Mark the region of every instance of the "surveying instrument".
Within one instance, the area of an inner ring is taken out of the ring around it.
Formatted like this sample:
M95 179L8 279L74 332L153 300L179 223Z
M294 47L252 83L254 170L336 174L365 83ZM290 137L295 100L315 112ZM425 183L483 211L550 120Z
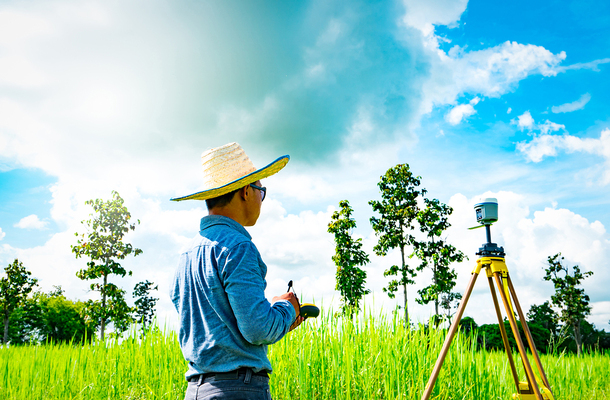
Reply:
M481 269L485 269L494 305L505 350L507 355L517 392L512 395L513 400L554 400L547 377L544 371L531 334L527 324L506 266L504 249L491 242L491 225L498 220L498 204L496 198L487 198L474 206L477 221L480 225L470 229L485 227L486 231L487 241L476 254L480 257L469 281L463 300L460 304L455 317L446 337L439 356L436 362L421 399L425 400L429 399L452 341L458 329L465 308ZM503 303L526 375L526 382L520 382L503 321L494 284L494 280ZM537 367L540 383L535 376L527 356L525 347L519 332L511 298L518 316Z

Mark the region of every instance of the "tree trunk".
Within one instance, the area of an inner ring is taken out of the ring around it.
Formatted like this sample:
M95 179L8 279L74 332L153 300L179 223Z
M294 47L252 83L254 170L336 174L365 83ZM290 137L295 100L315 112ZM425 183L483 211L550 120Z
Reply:
M8 341L8 335L9 321L9 317L8 313L5 313L4 318L4 329L3 340L3 344L6 344Z
M104 339L105 324L106 316L105 318L106 302L106 293L105 291L107 283L107 274L104 274L104 283L102 289L102 315L100 324L101 328L100 333L100 337L103 342Z
M432 257L433 265L433 283L435 287L435 318L439 319L438 318L439 314L438 307L439 309L439 297L440 293L438 293L437 278L437 266L434 257ZM434 247L435 240L434 242L434 235L431 236L431 241Z
M579 318L573 326L575 342L576 342L577 352L577 356L580 357L582 353L582 338L580 326L581 326L581 321Z
M434 262L433 269L433 284L434 284L436 288L435 307L435 316L438 317L439 315L439 296L437 282L437 273L436 262Z
M407 295L406 270L406 266L404 252L404 246L401 246L402 269L403 279L404 302L405 316L405 326L409 328L409 319L408 310Z

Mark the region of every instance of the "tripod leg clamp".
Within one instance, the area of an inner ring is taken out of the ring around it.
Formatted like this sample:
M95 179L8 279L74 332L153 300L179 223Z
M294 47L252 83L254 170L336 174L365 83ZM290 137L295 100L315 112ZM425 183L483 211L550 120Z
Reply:
M499 288L499 290L503 290L505 294L509 304L510 309L514 316L514 311L508 286L508 270L506 266L505 260L503 257L499 257L482 257L477 260L477 265L473 271L473 273L480 273L481 268L485 268L486 270L487 277L491 277L497 272L501 274L502 288Z

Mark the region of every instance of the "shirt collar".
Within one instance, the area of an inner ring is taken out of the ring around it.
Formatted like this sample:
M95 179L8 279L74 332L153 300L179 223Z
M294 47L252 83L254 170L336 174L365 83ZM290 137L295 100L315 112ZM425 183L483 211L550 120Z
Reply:
M244 235L249 239L252 240L251 236L245 228L240 224L234 220L228 217L220 215L209 215L202 218L200 224L200 231L212 226L217 225L224 225L228 226Z

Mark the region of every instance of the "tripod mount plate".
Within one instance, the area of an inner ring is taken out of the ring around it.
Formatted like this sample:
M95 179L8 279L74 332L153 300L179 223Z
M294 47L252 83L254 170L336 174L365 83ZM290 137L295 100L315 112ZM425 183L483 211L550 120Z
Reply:
M476 254L476 255L483 256L492 256L504 257L505 253L503 247L499 246L495 243L491 243L489 242L481 246Z

